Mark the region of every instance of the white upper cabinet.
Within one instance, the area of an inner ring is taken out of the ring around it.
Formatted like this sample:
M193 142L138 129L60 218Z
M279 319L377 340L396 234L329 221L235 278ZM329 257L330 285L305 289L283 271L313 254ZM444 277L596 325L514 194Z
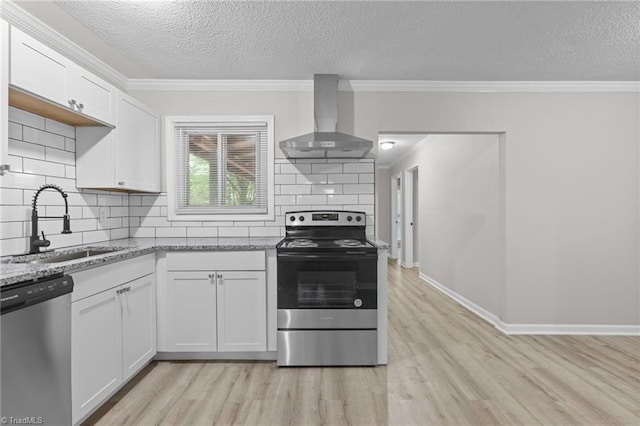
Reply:
M68 75L71 80L67 85L69 92L69 100L77 111L90 116L107 123L114 124L114 105L116 88L90 72L74 64Z
M11 59L10 84L51 101L62 105L69 106L68 90L67 86L71 80L67 78L73 63L64 56L14 27L11 27Z
M117 186L125 188L134 188L141 191L160 192L160 154L159 131L159 115L132 97L120 92L117 105L117 115L116 142L115 147Z
M112 125L114 121L113 103L115 87L84 69L64 56L15 27L11 27L10 84L21 91L25 91L52 103L92 117L106 124Z
M116 90L116 129L101 127L77 127L76 132L76 184L77 188L120 190L135 192L161 192L160 167L159 115L127 94Z

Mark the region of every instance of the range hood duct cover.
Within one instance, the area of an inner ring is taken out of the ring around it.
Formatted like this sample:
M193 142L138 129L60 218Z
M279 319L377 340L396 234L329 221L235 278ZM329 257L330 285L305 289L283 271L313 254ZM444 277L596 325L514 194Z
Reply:
M287 158L364 158L374 146L372 141L343 133L337 132L338 76L333 74L315 74L314 79L314 132L288 139L280 142L280 147Z

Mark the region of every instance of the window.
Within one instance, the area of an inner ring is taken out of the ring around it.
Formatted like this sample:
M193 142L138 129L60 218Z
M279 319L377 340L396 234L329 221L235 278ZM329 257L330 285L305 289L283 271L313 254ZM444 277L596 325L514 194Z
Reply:
M201 221L231 220L236 221L273 220L274 214L274 145L272 116L246 117L166 117L168 215L170 220Z

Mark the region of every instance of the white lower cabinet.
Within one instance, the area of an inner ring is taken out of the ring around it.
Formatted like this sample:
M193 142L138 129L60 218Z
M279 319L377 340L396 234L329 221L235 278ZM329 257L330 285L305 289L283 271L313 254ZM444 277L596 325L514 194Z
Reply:
M74 424L109 396L122 382L123 373L122 366L121 310L119 297L114 290L109 290L79 301L72 304L72 394L73 420Z
M170 351L185 352L216 351L216 289L215 284L209 277L210 273L204 272L192 272L183 271L169 273L166 289L166 300L168 304L166 323L168 328L167 334Z
M152 255L83 271L74 274L74 292L72 296L72 417L74 425L81 422L154 357L156 353L156 332L155 261Z
M159 326L159 351L170 352L267 352L267 290L265 266L265 252L231 252L167 253L167 281L159 290L158 298L160 317L164 317ZM235 270L217 269L212 268L225 267ZM208 266L213 269L204 269Z
M217 310L218 352L249 352L266 351L266 281L264 272L246 271L219 271L215 280L217 284Z
M151 274L128 283L121 288L120 300L122 313L122 348L123 370L123 380L127 381L154 357L156 352L156 322L155 307L156 303L155 292L155 274Z

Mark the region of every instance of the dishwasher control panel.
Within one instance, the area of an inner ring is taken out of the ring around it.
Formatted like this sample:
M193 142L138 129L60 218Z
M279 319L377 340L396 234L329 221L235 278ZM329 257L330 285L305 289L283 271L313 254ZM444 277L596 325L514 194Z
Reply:
M58 276L54 277L47 277L36 280L32 280L3 287L0 291L0 313L2 315L64 295L73 292L73 281L71 276Z

